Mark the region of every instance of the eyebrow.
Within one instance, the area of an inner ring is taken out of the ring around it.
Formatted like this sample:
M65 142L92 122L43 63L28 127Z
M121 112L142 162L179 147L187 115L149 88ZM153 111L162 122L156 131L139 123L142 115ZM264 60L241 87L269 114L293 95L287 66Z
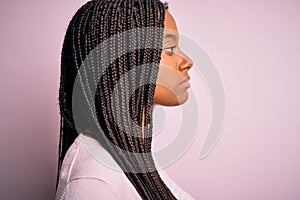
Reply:
M170 34L166 34L165 33L164 38L169 38L175 41L176 41L177 37L176 35Z

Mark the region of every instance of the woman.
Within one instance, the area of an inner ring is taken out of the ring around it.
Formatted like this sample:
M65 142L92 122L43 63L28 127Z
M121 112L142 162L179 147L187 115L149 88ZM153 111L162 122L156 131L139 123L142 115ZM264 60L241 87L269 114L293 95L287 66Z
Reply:
M188 97L187 90L190 86L187 72L192 66L192 61L178 48L178 33L175 20L167 10L167 5L157 0L97 0L88 2L77 11L70 23L67 30L62 51L60 90L59 97L60 105L61 123L57 188L56 199L182 199L193 199L190 195L185 192L163 173L157 171L151 150L152 136L152 116L154 105L174 106L184 103ZM107 153L122 171L122 174L102 164L84 147L84 143L96 147L95 151L99 151L101 156Z

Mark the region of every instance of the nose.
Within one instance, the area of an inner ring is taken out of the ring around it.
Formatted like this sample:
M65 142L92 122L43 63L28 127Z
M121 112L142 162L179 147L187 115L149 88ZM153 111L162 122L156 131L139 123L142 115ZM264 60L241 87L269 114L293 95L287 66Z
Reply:
M184 52L180 51L179 60L179 69L182 71L186 70L187 71L193 66L193 62Z

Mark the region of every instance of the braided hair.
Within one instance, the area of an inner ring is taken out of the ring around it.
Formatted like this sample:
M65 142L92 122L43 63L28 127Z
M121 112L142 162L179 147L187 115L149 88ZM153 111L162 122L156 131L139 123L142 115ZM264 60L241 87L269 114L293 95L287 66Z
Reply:
M162 51L162 43L165 13L167 6L158 0L93 0L88 2L79 9L71 20L67 29L63 45L61 59L61 72L59 94L60 116L60 132L59 155L56 189L58 185L59 174L63 160L69 148L80 133L88 130L110 154L136 189L142 199L176 199L159 175L154 163L151 150L153 124L152 119L154 90ZM130 34L121 35L126 32Z

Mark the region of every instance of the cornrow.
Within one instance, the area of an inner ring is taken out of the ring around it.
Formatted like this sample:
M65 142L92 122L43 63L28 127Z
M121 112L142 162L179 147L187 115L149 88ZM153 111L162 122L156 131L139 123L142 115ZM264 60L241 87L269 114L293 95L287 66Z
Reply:
M159 64L161 57L165 11L168 7L167 3L163 3L158 0L93 0L88 2L79 9L71 20L66 33L62 50L61 61L61 72L59 94L60 116L60 132L59 157L56 188L58 187L59 175L62 163L67 151L78 135L88 129L119 165L142 199L176 199L164 182L156 169L151 150L153 124L152 121L153 99ZM136 29L141 30L130 36L125 41L116 37L116 40L109 40L109 38L127 31ZM75 104L85 120L75 127L75 123L78 119L73 109ZM73 94L78 79L79 95L74 98ZM92 51L94 55L93 59L88 59ZM155 48L138 48L141 47L148 47L154 44ZM125 53L118 57L120 51ZM114 56L118 59L110 61ZM97 48L101 43L101 49ZM132 50L127 53L127 49Z

